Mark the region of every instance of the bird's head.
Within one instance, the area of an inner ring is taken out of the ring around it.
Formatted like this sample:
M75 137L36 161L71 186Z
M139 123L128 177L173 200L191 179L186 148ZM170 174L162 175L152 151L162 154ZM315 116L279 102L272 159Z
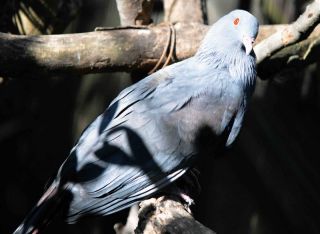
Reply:
M204 50L225 51L229 53L233 50L240 50L244 52L249 56L253 50L253 44L257 36L258 32L259 25L258 21L255 16L246 11L242 10L234 10L229 13L221 18L214 24L212 26L208 32L199 50L199 51Z
M224 17L223 16L221 24L225 24L226 26L226 31L231 33L235 35L239 42L241 42L244 48L247 55L249 55L251 52L253 48L253 44L257 36L258 32L259 24L257 19L253 15L246 11L242 10L234 10Z

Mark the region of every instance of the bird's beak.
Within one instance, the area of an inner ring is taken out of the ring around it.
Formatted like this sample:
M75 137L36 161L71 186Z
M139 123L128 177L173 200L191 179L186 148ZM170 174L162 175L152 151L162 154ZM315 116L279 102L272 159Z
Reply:
M245 47L246 53L248 55L250 54L253 49L253 44L255 40L255 39L246 35L244 35L242 39L242 41Z

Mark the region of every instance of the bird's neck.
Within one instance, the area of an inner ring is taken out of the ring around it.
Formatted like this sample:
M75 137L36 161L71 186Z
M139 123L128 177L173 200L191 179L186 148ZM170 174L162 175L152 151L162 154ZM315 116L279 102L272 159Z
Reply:
M207 65L214 69L219 69L228 70L233 80L237 82L241 82L244 87L247 88L254 86L256 77L256 64L255 57L254 53L247 55L241 45L234 45L236 44L228 45L224 44L223 46L211 44L211 45L202 44L195 56L195 58L199 60L199 62Z

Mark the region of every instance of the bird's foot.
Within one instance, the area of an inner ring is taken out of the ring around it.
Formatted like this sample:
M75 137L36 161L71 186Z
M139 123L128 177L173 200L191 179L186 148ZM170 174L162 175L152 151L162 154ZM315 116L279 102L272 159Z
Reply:
M191 206L195 204L194 200L188 195L185 193L181 192L177 195L183 200L184 204L183 204L185 208L188 212L188 213L192 214L192 212L190 208Z

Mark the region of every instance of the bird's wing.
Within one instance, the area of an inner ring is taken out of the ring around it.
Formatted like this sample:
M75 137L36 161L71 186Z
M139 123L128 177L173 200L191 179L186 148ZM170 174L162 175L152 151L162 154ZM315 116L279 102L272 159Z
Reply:
M205 69L198 69L196 64L187 60L156 73L121 92L104 113L97 118L84 132L60 171L61 180L68 177L66 185L72 193L73 198L69 211L69 222L73 222L81 216L90 213L105 215L115 212L129 206L155 192L180 177L193 164L193 156L197 150L191 145L201 125L208 125L218 135L229 123L239 105L238 98L231 98L240 94L237 89L224 82L228 73L221 71L205 71ZM235 90L234 92L226 93L230 88Z

